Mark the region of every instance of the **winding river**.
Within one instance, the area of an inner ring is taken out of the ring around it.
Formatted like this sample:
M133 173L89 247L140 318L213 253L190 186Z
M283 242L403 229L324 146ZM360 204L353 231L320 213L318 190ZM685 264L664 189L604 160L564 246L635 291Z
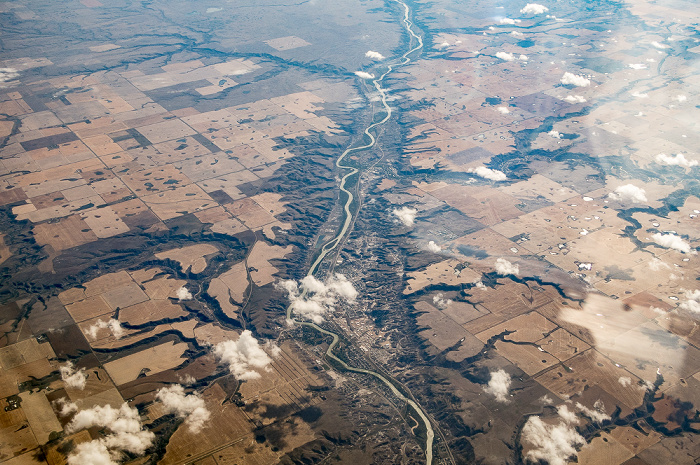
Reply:
M336 166L342 170L348 170L339 183L339 189L347 196L344 206L344 221L334 238L324 244L315 260L308 271L307 276L313 276L317 271L319 266L328 255L337 248L350 229L353 223L354 217L351 207L354 200L354 195L347 187L348 179L360 172L359 168L344 164L344 160L352 153L368 149L375 145L376 139L371 131L387 122L392 117L392 110L387 101L386 91L381 84L385 77L398 67L408 64L411 60L409 56L423 47L422 37L416 34L413 29L413 25L409 18L410 10L406 4L399 0L394 0L404 8L403 25L411 37L409 44L413 46L400 57L397 63L387 65L387 69L378 78L372 78L372 82L381 97L381 103L383 107L384 117L366 127L363 134L369 138L368 144L347 148L340 156L336 162ZM349 365L333 353L338 344L340 339L338 335L310 322L294 320L297 324L301 324L314 329L326 335L332 336L333 340L326 352L326 356L332 359L348 371L370 375L376 378L387 386L397 399L411 406L423 422L426 430L426 464L431 465L433 457L432 451L434 438L434 432L429 419L421 407L413 400L405 396L388 378L381 374L373 371L355 367ZM287 318L292 320L292 305L287 308ZM302 297L306 296L306 290L302 290Z

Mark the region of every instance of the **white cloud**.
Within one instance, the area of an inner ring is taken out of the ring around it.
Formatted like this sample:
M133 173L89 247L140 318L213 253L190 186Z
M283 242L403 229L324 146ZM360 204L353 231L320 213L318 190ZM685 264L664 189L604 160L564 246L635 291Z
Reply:
M584 103L587 101L583 96L577 95L568 95L562 99L567 102L572 104L579 103Z
M502 60L507 61L511 61L515 60L514 54L501 51L496 53L496 57Z
M576 403L576 407L586 416L595 422L601 423L604 421L611 420L611 417L605 412L605 408L603 403L601 400L597 400L594 404L594 408L590 409L580 403Z
M567 405L563 404L557 407L557 412L560 417L567 423L572 424L578 424L579 422L575 412L569 410Z
M69 465L99 464L115 464L121 459L123 451L142 456L152 444L155 436L152 432L143 430L138 411L125 403L118 409L113 408L109 405L96 406L86 410L78 411L70 422L66 426L66 432L71 434L84 429L96 426L105 429L107 433L104 437L88 442L79 444L69 455L67 461Z
M689 243L684 240L680 237L672 233L663 234L659 233L656 233L650 238L658 245L665 248L669 248L686 254L691 253L691 248Z
M195 383L198 381L190 374L186 374L183 376L178 375L178 378L180 382L186 385L190 385Z
M518 31L513 31L509 34L515 37L523 37L524 35L524 34Z
M685 102L687 99L688 98L684 95L678 95L674 97L674 100L678 101L680 103Z
M563 85L572 85L578 87L588 87L590 84L590 80L582 76L574 74L570 72L565 72L560 81Z
M473 173L480 177L494 181L503 181L507 179L506 175L502 171L490 169L483 166L481 166L474 169L470 168L467 172Z
M679 153L675 155L667 156L669 155L663 154L659 154L655 157L655 161L660 164L669 165L674 165L678 166L687 167L697 166L698 162L694 160L687 160L683 154Z
M668 48L666 45L662 44L657 41L653 41L652 43L651 41L651 45L658 49L664 49Z
M473 283L476 288L479 289L483 290L487 290L487 288L481 280L482 279L476 279Z
M107 325L110 330L114 336L115 338L119 339L124 335L124 331L120 323L117 319L112 318L108 321Z
M19 73L17 69L11 68L0 68L0 82L4 82L16 79L19 75Z
M431 240L428 244L427 247L427 249L431 252L435 253L439 253L442 250L440 246L435 243L435 242Z
M85 368L82 368L75 372L73 363L69 361L64 366L60 366L59 369L62 381L70 388L82 390L85 388L86 384L87 375L85 373Z
M632 384L632 380L630 377L622 376L618 379L619 385L620 383L623 387L627 387L631 385Z
M566 465L569 458L577 456L576 446L585 445L585 439L569 424L565 421L561 421L556 425L545 424L538 416L530 416L522 430L522 440L535 446L526 455L527 459L536 462L544 461L551 465Z
M408 227L413 227L414 223L417 212L417 210L412 208L407 207L403 207L400 209L393 209L392 214L396 216L404 225Z
M296 281L290 280L280 282L277 287L287 292L293 312L318 324L324 321L324 315L333 310L339 298L350 303L354 302L358 294L351 282L343 274L336 274L324 283L311 276L304 277L299 286Z
M509 114L510 112L510 111L507 107L503 106L500 106L496 108L497 111L502 114Z
M519 11L524 14L530 14L537 15L542 14L549 11L550 9L540 4L533 3L529 3Z
M627 184L618 187L611 193L607 196L610 198L621 202L642 203L647 203L647 198L645 194L645 190L636 186L632 184Z
M440 44L437 45L437 48L446 48L450 46L451 45L447 42L445 41Z
M648 94L647 93L643 93L636 91L632 92L631 91L631 95L636 98L648 98Z
M373 79L375 76L372 74L362 71L356 71L354 74L359 77L363 79Z
M552 130L548 132L548 135L553 138L560 139L562 138L562 134L555 130Z
M447 308L452 302L453 301L449 299L445 299L443 294L439 293L433 297L433 302L435 306L439 309L443 310Z
M181 300L190 300L194 297L193 296L189 290L184 286L182 286L182 287L178 289L176 294L178 299Z
M83 465L87 464L92 465L118 465L118 462L112 459L113 455L102 441L96 440L91 441L78 444L72 452L67 456L67 465ZM118 455L116 458L118 461Z
M649 267L652 271L658 271L661 269L670 269L671 267L667 264L657 258L652 258L652 260L648 263Z
M99 320L94 324L89 327L85 330L85 334L92 338L93 340L97 338L97 335L100 329L108 329L111 331L115 338L120 339L124 334L124 329L122 328L120 322L116 319L112 318L107 321Z
M685 294L686 301L682 302L679 306L680 308L696 313L700 313L700 290L695 290L691 291L686 291Z
M327 289L333 294L344 299L349 302L354 302L358 294L351 282L342 274L335 274L332 278L327 281ZM304 279L312 278L313 277L308 277Z
M222 341L214 346L213 353L224 363L228 365L229 370L237 379L246 380L258 379L261 376L256 369L266 369L272 361L271 357L266 353L260 345L257 339L253 337L250 330L244 330L236 341L230 340Z
M647 66L644 64L629 64L628 66L632 69L636 70L640 70L647 69Z
M78 407L75 403L71 402L66 398L59 398L52 403L57 407L60 417L66 417L73 413L78 411Z
M168 412L176 414L179 418L184 418L191 432L196 433L201 430L210 417L210 412L208 411L202 398L195 394L186 395L183 386L176 384L159 389L155 397L161 401Z
M495 263L495 268L497 273L504 276L512 274L513 275L519 275L519 267L517 264L513 264L507 260L503 258L498 258Z
M502 24L513 25L522 21L518 19L505 18L502 18L498 21Z
M508 395L511 382L511 376L501 368L500 370L491 373L491 377L486 387L484 387L484 391L494 396L498 402L508 402Z
M519 55L518 59L522 61L526 61L528 60L528 56L527 56L523 54L522 54L520 55Z
M365 56L374 60L382 60L385 58L381 53L374 51L370 50L365 53Z

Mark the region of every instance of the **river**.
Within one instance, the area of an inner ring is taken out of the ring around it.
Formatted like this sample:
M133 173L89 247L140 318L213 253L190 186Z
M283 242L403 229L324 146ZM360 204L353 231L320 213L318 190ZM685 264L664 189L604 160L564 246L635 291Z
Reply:
M342 170L347 170L339 184L339 188L347 197L343 208L344 212L344 220L335 237L324 244L309 270L306 276L314 276L324 259L338 246L349 231L353 223L354 217L351 207L354 200L354 194L346 187L349 178L359 173L358 168L344 164L344 161L350 154L371 148L376 144L376 138L372 132L376 128L386 123L392 117L392 110L387 101L386 90L381 86L382 82L393 70L410 62L410 55L423 48L423 41L421 36L415 33L410 17L410 9L405 3L399 0L393 0L402 6L404 11L402 22L406 30L411 37L409 44L410 49L403 54L394 64L388 64L386 69L378 78L372 78L372 82L381 97L381 102L385 115L381 120L374 122L365 128L364 133L370 140L367 144L348 148L341 154L336 162L336 166ZM295 322L312 328L324 334L332 336L333 340L326 352L327 357L332 359L349 371L371 375L385 384L398 399L411 406L420 417L426 429L426 442L425 447L427 464L432 465L434 433L430 420L420 406L415 401L404 396L394 384L382 374L369 370L353 367L336 356L333 352L339 341L339 335L310 322L294 320ZM287 310L287 318L293 320L291 304ZM302 299L306 294L306 290L302 290Z

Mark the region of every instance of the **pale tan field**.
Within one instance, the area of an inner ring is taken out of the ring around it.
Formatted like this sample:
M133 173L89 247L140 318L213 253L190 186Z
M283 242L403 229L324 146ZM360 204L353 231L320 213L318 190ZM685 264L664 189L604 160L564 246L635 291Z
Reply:
M104 367L117 386L136 379L141 373L152 374L178 366L187 359L182 356L187 348L187 344L180 343L167 342L144 350L139 353L133 354L105 364Z
M162 259L168 258L179 262L183 271L190 271L193 273L201 273L207 267L207 257L219 252L219 249L212 245L208 244L198 244L155 254L157 258Z

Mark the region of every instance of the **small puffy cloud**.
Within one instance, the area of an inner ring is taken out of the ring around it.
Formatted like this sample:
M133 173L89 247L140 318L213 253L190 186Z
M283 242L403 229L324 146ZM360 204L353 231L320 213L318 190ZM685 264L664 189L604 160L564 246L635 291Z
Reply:
M650 238L658 245L665 248L669 248L686 254L691 253L691 247L689 243L684 240L680 237L672 233L663 234L661 233L656 233Z
M75 389L83 390L86 385L87 376L85 373L85 368L82 368L77 371L74 370L74 366L72 362L67 362L66 365L59 367L59 372L61 376L62 381L66 384L67 387Z
M520 54L518 58L518 59L522 61L526 61L528 60L528 56L524 55L525 54Z
M538 463L542 461L546 462L550 465L566 465L570 458L577 456L576 446L580 446L586 443L585 439L578 433L572 425L565 421L561 421L555 425L544 423L539 416L530 416L522 430L521 440L534 446L533 448L528 451L526 456L528 460Z
M519 275L519 267L517 264L513 264L507 260L503 258L498 258L495 263L495 269L498 274L503 276L510 275Z
M365 53L366 57L379 61L384 59L385 58L381 53L374 51L370 50Z
M366 80L373 79L375 76L372 74L368 73L364 71L356 71L354 74L362 79L368 79Z
M594 408L592 409L588 408L580 403L576 403L576 407L586 416L595 422L600 423L607 421L612 419L605 411L604 403L600 400L597 400L594 404Z
M451 45L447 42L445 41L440 44L439 43L436 47L441 49L449 47Z
M642 203L647 203L647 198L645 194L645 190L636 186L632 184L627 184L618 187L611 193L607 196L611 199L616 200L621 202Z
M58 411L59 415L62 417L66 417L79 410L75 403L71 402L66 398L60 398L52 402Z
M512 36L517 37L523 37L524 35L524 34L518 31L513 31L509 34Z
M16 79L19 75L19 73L17 69L11 68L0 68L0 82L5 82L10 81Z
M401 223L408 227L412 227L416 218L417 210L412 208L406 207L401 208L392 210L392 214L398 218Z
M497 111L502 114L509 114L510 112L510 111L507 107L503 106L500 106L496 108Z
M107 322L107 326L110 330L114 336L115 338L119 339L124 335L124 331L120 324L119 320L112 318Z
M113 455L102 441L95 440L78 444L72 452L67 456L67 465L83 465L87 464L94 465L118 465L117 461L113 460ZM118 460L118 456L114 458Z
M121 460L124 451L137 455L143 455L152 444L155 437L153 433L142 428L138 411L124 403L118 410L109 405L101 406L96 406L86 410L78 411L67 425L65 429L68 434L96 426L104 429L106 433L104 437L88 442L79 444L68 456L67 461L69 465L100 464L112 465ZM71 410L75 411L77 407Z
M563 85L570 85L578 87L588 87L590 84L590 80L582 76L574 74L570 72L565 72L560 81Z
M513 25L522 21L518 19L505 18L501 18L499 21L500 24Z
M696 313L700 313L700 290L693 290L691 291L686 291L685 296L686 300L679 305L680 308Z
M195 394L185 395L184 388L180 385L176 384L159 389L155 397L164 404L166 411L173 413L179 417L184 419L191 432L196 433L202 429L210 417L210 412L208 411L202 398Z
M632 92L631 91L631 95L636 98L648 98L648 94L647 93L643 93L636 91Z
M674 97L674 100L678 101L680 103L685 102L687 99L688 98L684 95L678 95Z
M506 175L502 172L498 170L489 169L484 166L480 166L475 169L469 169L468 172L473 173L480 177L490 180L495 181L503 181L507 179Z
M578 424L579 422L575 412L569 410L567 405L563 404L557 408L557 412L560 417L567 423L572 424Z
M491 377L486 387L484 387L484 391L494 396L498 402L508 402L508 395L511 382L511 376L501 368L500 370L491 373Z
M442 250L440 246L433 241L432 240L428 242L427 249L431 252L435 253L439 253Z
M267 353L252 334L250 330L244 330L236 341L230 340L222 341L214 346L213 353L219 358L221 362L228 365L229 370L237 379L246 380L258 379L261 375L255 370L267 368L272 361L271 357Z
M342 274L336 274L326 282L326 287L327 291L336 296L340 297L349 302L354 302L357 297L358 293L351 282ZM311 277L307 277L306 279Z
M655 161L660 164L666 165L688 167L697 166L698 162L694 160L687 160L685 156L681 153L676 154L671 156L661 153L663 154L659 154L655 157Z
M433 304L439 309L443 310L447 308L452 302L453 301L449 299L445 299L443 294L439 293L433 297Z
M98 332L101 329L108 329L111 331L115 338L119 339L124 335L124 331L120 323L117 319L112 318L107 321L99 320L94 324L89 327L85 330L85 334L91 338L96 340Z
M540 4L534 3L528 3L519 11L524 14L528 14L537 15L545 13L550 9Z
M627 387L631 385L632 384L632 380L630 377L622 376L618 379L619 385L620 383L623 387Z
M628 64L629 68L636 70L640 70L647 69L647 65L639 63L635 64Z
M565 101L571 104L580 103L584 103L587 101L583 96L577 95L568 95L562 99Z
M511 53L501 51L496 53L496 57L502 60L507 61L511 61L515 60L515 56Z
M357 297L357 291L349 280L343 275L337 273L324 283L312 276L305 277L300 284L292 280L283 281L277 284L278 289L286 291L291 304L292 311L298 315L319 324L324 321L324 315L334 309L338 299L353 303Z
M552 130L548 132L548 134L549 136L556 139L560 139L562 138L562 134L555 130Z
M654 47L658 49L665 49L669 47L657 41L652 41L651 44Z
M667 264L657 258L652 258L652 260L648 263L649 267L652 271L658 271L662 269L670 269L671 267Z
M198 381L190 374L186 374L183 376L178 375L178 378L181 383L186 385L190 385L195 383Z
M176 295L179 300L190 300L194 297L193 296L189 290L184 286L183 286L177 290Z

